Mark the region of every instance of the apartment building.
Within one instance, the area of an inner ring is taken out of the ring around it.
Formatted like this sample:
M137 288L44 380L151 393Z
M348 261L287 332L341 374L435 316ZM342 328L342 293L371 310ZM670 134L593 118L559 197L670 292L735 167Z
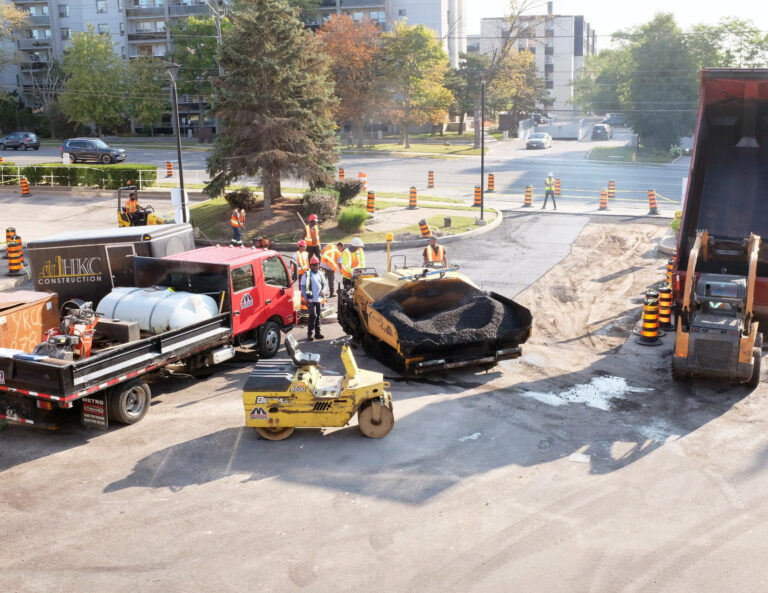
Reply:
M410 25L422 24L436 31L440 39L453 67L459 66L459 54L466 51L464 0L321 0L315 25L320 25L334 14L347 14L357 21L366 18L376 21L383 30L389 30L395 22L404 20Z
M552 103L548 110L560 116L567 116L577 111L570 101L573 96L572 82L583 68L585 57L595 53L596 33L582 15L558 15L552 13L552 2L548 2L548 14L540 15L525 15L520 20L520 30L526 32L517 40L517 48L521 51L527 50L534 53L537 72L543 78ZM486 18L481 20L481 32L479 36L473 36L470 41L471 49L490 55L499 50L502 43L502 33L508 26L507 20L500 18Z
M192 15L201 16L210 14L209 5L203 0L13 0L17 6L30 12L29 25L18 37L13 48L17 53L17 65L3 72L0 82L4 90L18 89L27 104L33 106L41 100L36 90L46 85L48 66L52 61L60 61L74 33L85 31L90 23L97 32L111 35L116 53L127 59L143 56L163 57L170 52L170 28L174 22ZM197 98L181 96L180 101L181 118L192 126L198 117Z

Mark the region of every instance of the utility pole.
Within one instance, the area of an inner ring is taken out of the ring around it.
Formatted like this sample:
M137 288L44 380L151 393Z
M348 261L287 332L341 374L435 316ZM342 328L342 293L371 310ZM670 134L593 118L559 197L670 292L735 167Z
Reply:
M170 77L172 86L173 108L173 114L176 131L177 156L179 177L179 185L181 194L182 222L187 224L187 203L184 182L181 143L181 137L179 117L177 88L176 81L173 70L179 66L176 64L171 64L167 70Z
M217 33L217 46L220 48L222 44L222 38L221 21L225 13L223 4L223 0L216 0L218 8L214 6L211 0L208 0L207 4L210 10L215 22ZM219 59L217 58L218 73L221 78L223 75L223 70Z
M485 80L483 76L481 83L481 128L480 132L481 166L481 181L480 185L481 193L481 199L480 210L481 214L480 219L484 220L484 149L485 127Z

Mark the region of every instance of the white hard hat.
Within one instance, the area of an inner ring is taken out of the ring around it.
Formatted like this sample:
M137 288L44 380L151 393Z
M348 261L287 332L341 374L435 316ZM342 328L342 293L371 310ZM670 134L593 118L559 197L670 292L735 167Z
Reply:
M363 241L358 237L355 237L351 240L350 245L356 247L363 247L364 245Z
M552 172L550 172L546 175L549 177L553 177L554 176Z

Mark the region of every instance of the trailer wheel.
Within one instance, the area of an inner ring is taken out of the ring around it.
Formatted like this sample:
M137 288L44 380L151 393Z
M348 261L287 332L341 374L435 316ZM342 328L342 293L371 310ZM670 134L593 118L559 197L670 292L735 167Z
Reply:
M269 321L263 325L259 341L259 351L261 356L266 359L274 357L278 352L280 345L280 327L273 321Z
M394 425L394 417L391 405L382 405L379 400L368 400L358 411L358 419L359 429L365 437L378 439L386 436L392 429ZM376 411L379 417L378 420L374 420L374 412ZM375 406L378 410L374 410Z
M295 429L295 427L278 427L274 428L268 427L257 427L256 430L259 435L266 440L275 441L279 441L284 440L291 436Z
M761 377L761 349L757 348L753 348L753 371L752 375L747 383L748 387L755 388L759 385Z
M150 404L151 394L149 386L143 381L139 380L135 380L129 382L124 385L117 385L109 394L109 415L110 419L116 422L130 425L138 422L147 414Z

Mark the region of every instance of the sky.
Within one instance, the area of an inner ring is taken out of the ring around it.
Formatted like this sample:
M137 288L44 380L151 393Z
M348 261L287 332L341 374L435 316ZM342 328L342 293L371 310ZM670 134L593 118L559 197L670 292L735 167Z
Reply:
M751 21L764 32L768 32L768 3L764 0L732 0L728 1L702 0L554 0L554 14L573 15L583 15L585 19L595 30L598 36L597 44L598 50L610 48L610 35L617 30L630 28L650 21L656 12L672 12L679 26L684 29L698 23L716 24L721 17L733 16ZM480 18L504 16L508 11L509 0L465 0L464 7L467 14L466 33L471 34L480 33ZM546 14L546 0L532 0L535 10L529 11L533 14Z

